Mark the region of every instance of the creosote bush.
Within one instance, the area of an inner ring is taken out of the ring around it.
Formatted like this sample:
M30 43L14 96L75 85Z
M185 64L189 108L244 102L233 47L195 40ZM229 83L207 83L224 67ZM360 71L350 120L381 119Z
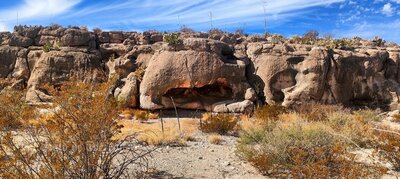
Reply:
M206 133L215 133L223 135L223 134L227 134L230 132L234 132L237 128L238 123L238 119L236 116L228 114L205 114L202 121L200 125L200 130Z
M0 139L0 178L127 178L134 177L139 173L146 169L148 156L151 151L147 148L139 146L134 134L119 138L115 138L120 134L122 126L118 124L116 117L118 116L120 107L116 101L111 98L107 98L107 94L108 84L87 84L79 83L67 83L56 89L49 89L50 93L54 95L53 108L48 111L46 115L41 116L39 121L29 126L23 126L18 130L11 133L2 129ZM20 115L18 120L22 121L30 119L32 120L33 116Z

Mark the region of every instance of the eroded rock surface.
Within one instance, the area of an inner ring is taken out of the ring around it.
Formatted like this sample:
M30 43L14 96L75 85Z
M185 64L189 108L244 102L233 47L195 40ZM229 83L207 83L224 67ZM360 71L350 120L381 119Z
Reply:
M89 82L101 82L111 78L117 78L119 82L111 91L112 95L129 107L140 107L148 110L171 108L197 109L218 112L252 112L255 103L294 105L311 102L335 104L350 104L360 102L399 108L400 56L400 46L384 46L372 41L362 41L349 50L330 49L302 44L274 42L272 38L266 38L214 32L209 34L190 32L181 33L182 44L172 46L163 41L163 33L152 31L142 33L132 32L91 32L83 28L63 28L55 25L50 27L37 27L17 26L13 33L0 33L0 78L13 78L28 89L27 100L33 102L50 101L52 97L43 90L43 85L62 85L62 81L79 80Z

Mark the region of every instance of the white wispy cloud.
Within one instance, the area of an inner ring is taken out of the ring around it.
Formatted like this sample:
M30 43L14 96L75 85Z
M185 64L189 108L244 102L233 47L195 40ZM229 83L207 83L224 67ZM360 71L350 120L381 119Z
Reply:
M385 15L388 16L392 16L394 12L394 10L391 3L386 3L383 7L381 12Z
M383 23L383 22L372 23L368 22L364 22L355 24L353 27L347 30L336 30L335 33L339 37L346 37L351 38L356 36L366 38L372 38L376 36L380 36L389 41L394 41L399 42L400 36L400 31L392 30L395 29L399 29L400 27L400 20L393 20L395 21L387 22Z
M21 21L28 20L35 20L46 17L52 17L64 13L69 10L76 5L82 1L80 0L25 0L18 6L3 10L0 11L0 20L5 21L14 21L18 17Z
M190 1L186 0L134 0L126 1L118 0L120 1L105 2L85 7L63 18L70 19L84 17L88 24L101 18L101 21L109 26L128 25L135 25L164 27L180 24L185 24L193 27L202 26L206 23L210 23L211 19L216 26L220 26L234 24L254 23L255 20L261 22L266 14L271 20L275 21L280 20L300 14L304 10L308 8L320 6L326 6L340 2L345 2L345 0L284 0L267 0L265 6L263 0L194 0ZM267 13L264 14L264 7ZM97 23L101 26L103 24ZM210 16L211 12L212 18Z

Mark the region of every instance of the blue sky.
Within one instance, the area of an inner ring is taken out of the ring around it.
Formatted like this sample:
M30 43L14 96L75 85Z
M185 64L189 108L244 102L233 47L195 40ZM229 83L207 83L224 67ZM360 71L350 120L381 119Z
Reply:
M300 35L309 30L318 30L322 36L329 33L337 37L349 37L358 36L366 38L371 38L375 36L381 36L388 41L400 42L400 0L264 0L11 0L0 0L0 31L12 30L13 26L17 24L36 25L47 25L55 23L65 26L71 25L76 26L84 25L90 28L100 27L105 30L144 31L142 30L154 29L164 31L173 31L178 30L180 26L185 25L199 31L206 31L212 27L230 31L240 28L244 29L247 33L264 33L264 19L267 18L267 31L274 33L279 33L287 36Z

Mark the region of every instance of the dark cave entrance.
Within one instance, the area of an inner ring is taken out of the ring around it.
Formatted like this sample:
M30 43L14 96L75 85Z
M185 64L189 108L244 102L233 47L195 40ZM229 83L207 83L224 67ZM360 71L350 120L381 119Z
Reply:
M292 69L287 69L289 70L285 70L275 75L271 80L270 84L270 88L272 92L273 97L272 100L278 103L282 103L284 100L285 96L282 90L296 85L296 79L295 79L298 72L297 71Z
M231 100L233 97L233 90L229 87L227 85L215 83L215 84L206 85L202 87L196 88L197 87L189 88L173 88L167 91L163 96L164 97L170 98L172 97L177 106L180 107L185 106L185 104L197 104L197 106L201 106L204 107L208 105L211 105L217 102L228 100Z

